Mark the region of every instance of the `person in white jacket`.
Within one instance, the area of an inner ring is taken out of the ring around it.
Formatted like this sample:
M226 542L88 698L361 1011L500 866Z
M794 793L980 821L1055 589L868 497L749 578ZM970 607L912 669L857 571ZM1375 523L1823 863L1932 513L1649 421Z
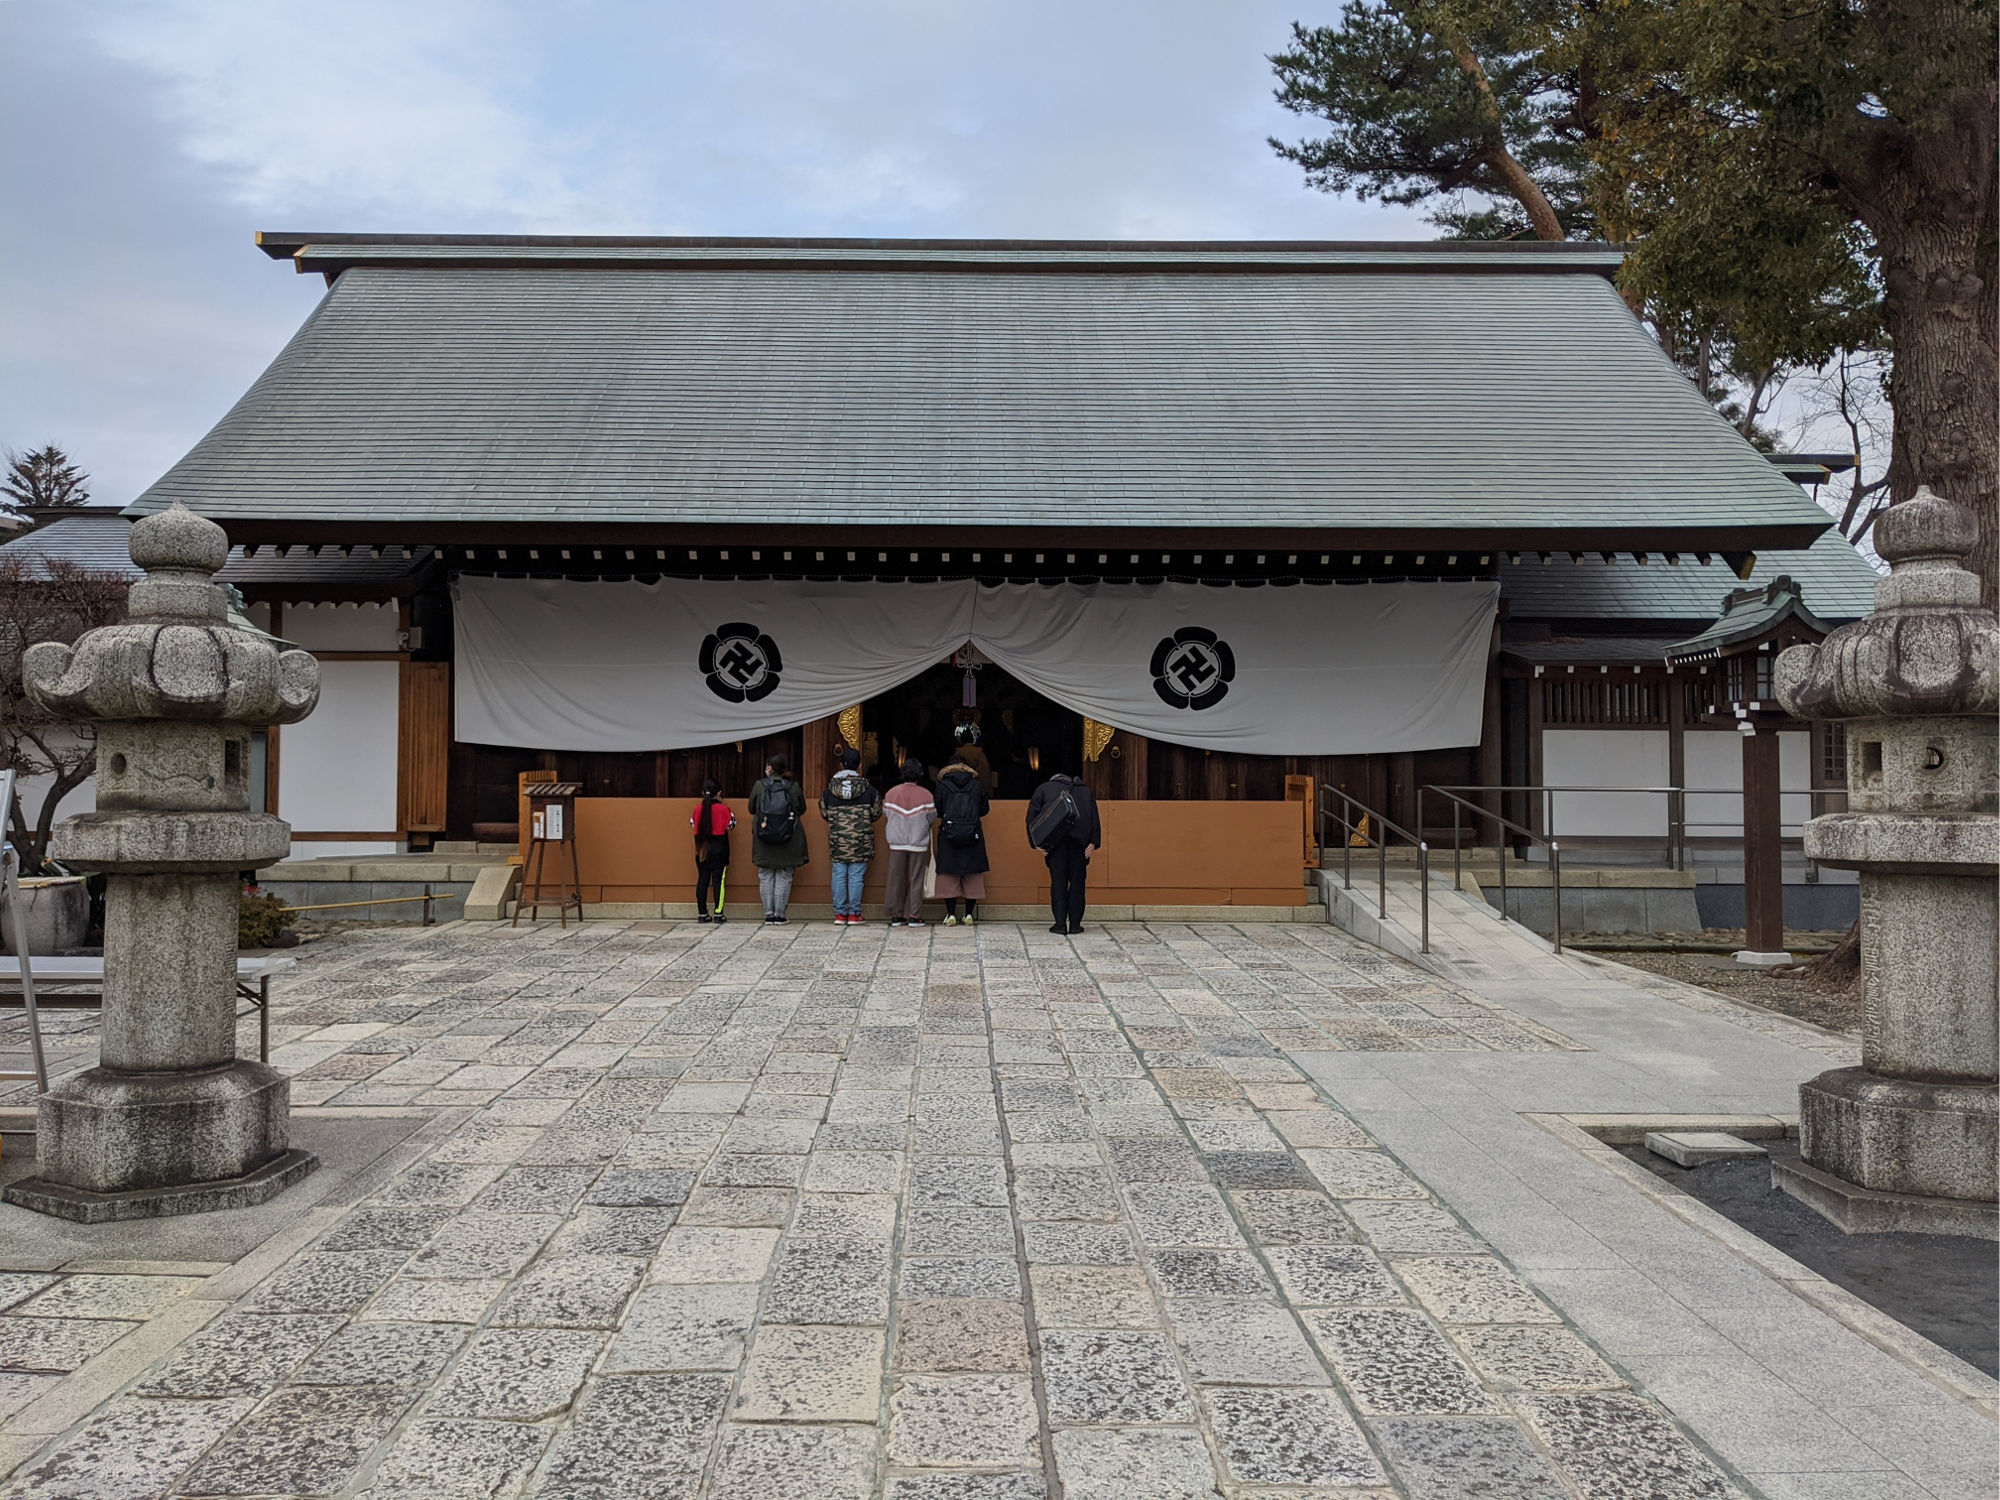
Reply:
M923 926L921 910L924 895L924 879L930 856L930 832L937 815L933 795L923 784L924 766L913 758L903 765L901 783L885 796L886 840L890 849L884 904L889 925Z

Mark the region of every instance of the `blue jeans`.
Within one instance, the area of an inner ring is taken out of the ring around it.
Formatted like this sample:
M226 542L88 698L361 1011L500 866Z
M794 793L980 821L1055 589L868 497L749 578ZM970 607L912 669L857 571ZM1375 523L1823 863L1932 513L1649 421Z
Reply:
M857 916L861 915L863 882L868 861L854 862L835 861L832 865L832 900L836 915Z

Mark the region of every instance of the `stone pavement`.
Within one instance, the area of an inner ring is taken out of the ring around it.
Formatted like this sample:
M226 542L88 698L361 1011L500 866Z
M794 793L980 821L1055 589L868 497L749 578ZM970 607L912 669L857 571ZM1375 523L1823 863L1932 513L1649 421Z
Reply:
M1318 926L1107 926L1072 941L1014 925L907 930L657 923L382 930L316 944L274 993L274 1062L292 1069L301 1129L397 1131L363 1170L324 1173L266 1210L265 1242L192 1259L189 1220L149 1227L157 1258L136 1261L130 1225L61 1231L0 1206L0 1467L6 1497L456 1496L1164 1500L1183 1495L1668 1500L1755 1491L1717 1461L1705 1406L1694 1439L1633 1376L1627 1350L1581 1333L1566 1298L1601 1325L1604 1294L1535 1255L1510 1266L1493 1241L1517 1242L1515 1129L1598 1173L1601 1207L1624 1184L1480 1093L1484 1137L1425 1122L1429 1086L1459 1100L1469 1079L1636 1078L1659 1053L1669 1074L1717 1070L1667 1035L1607 1036L1607 998L1493 1000ZM1637 1003L1774 1048L1728 1023L1628 990ZM1583 1051L1609 1040L1641 1060Z
M1634 1381L1698 1434L1735 1474L1773 1500L1989 1500L2000 1488L1992 1380L1911 1336L1833 1286L1692 1203L1582 1134L1564 1116L1797 1116L1797 1085L1826 1069L1858 1062L1859 1041L1670 980L1576 953L1555 957L1547 943L1450 890L1448 880L1432 889L1432 964L1487 999L1572 1039L1573 1050L1502 1058L1439 1054L1294 1053L1313 1078ZM1415 881L1391 879L1390 920L1415 929Z

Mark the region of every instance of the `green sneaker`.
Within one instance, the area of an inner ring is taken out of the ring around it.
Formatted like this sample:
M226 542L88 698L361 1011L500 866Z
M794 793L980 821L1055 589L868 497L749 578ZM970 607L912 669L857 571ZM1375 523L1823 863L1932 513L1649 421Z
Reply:
M941 925L949 927L959 925L960 920L956 915L948 914L942 920Z

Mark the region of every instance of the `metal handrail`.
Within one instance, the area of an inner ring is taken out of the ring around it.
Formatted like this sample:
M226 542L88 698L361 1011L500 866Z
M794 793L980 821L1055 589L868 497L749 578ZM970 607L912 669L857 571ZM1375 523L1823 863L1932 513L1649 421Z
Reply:
M1732 825L1716 820L1690 821L1687 812L1688 797L1746 796L1744 787L1577 785L1516 785L1482 786L1456 785L1425 788L1449 796L1461 793L1542 793L1542 819L1545 829L1555 829L1555 793L1618 795L1660 795L1668 798L1667 827L1664 837L1667 868L1683 871L1689 867L1690 830L1696 828L1720 828ZM1808 797L1812 814L1817 812L1826 797L1848 795L1845 787L1779 788L1778 797ZM1507 823L1501 815L1476 804L1467 804L1473 813L1475 831L1479 817ZM1461 820L1455 803L1453 839L1455 847L1462 838ZM1524 831L1524 836L1543 842L1543 837Z
M1561 852L1559 840L1544 837L1498 814L1481 807L1458 795L1454 789L1437 786L1424 786L1419 791L1419 822L1422 822L1422 794L1435 792L1452 802L1454 826L1453 846L1455 890L1462 890L1462 840L1459 836L1461 808L1468 809L1479 817L1490 819L1500 826L1549 849L1553 908L1552 946L1557 955L1562 952ZM1498 862L1500 895L1499 919L1507 922L1507 860L1504 849ZM1476 791L1536 790L1532 788L1466 788Z
M1417 853L1420 917L1420 952L1429 953L1428 843L1339 789L1323 785L1319 788L1318 829L1322 866L1327 842L1327 824L1336 820L1342 828L1343 888L1351 889L1352 854L1356 837L1362 840L1362 848L1374 847L1378 854L1378 920L1386 921L1387 833L1393 833L1415 846ZM1339 798L1345 810L1337 813L1328 804L1329 797ZM1348 815L1358 809L1367 828L1355 824Z

